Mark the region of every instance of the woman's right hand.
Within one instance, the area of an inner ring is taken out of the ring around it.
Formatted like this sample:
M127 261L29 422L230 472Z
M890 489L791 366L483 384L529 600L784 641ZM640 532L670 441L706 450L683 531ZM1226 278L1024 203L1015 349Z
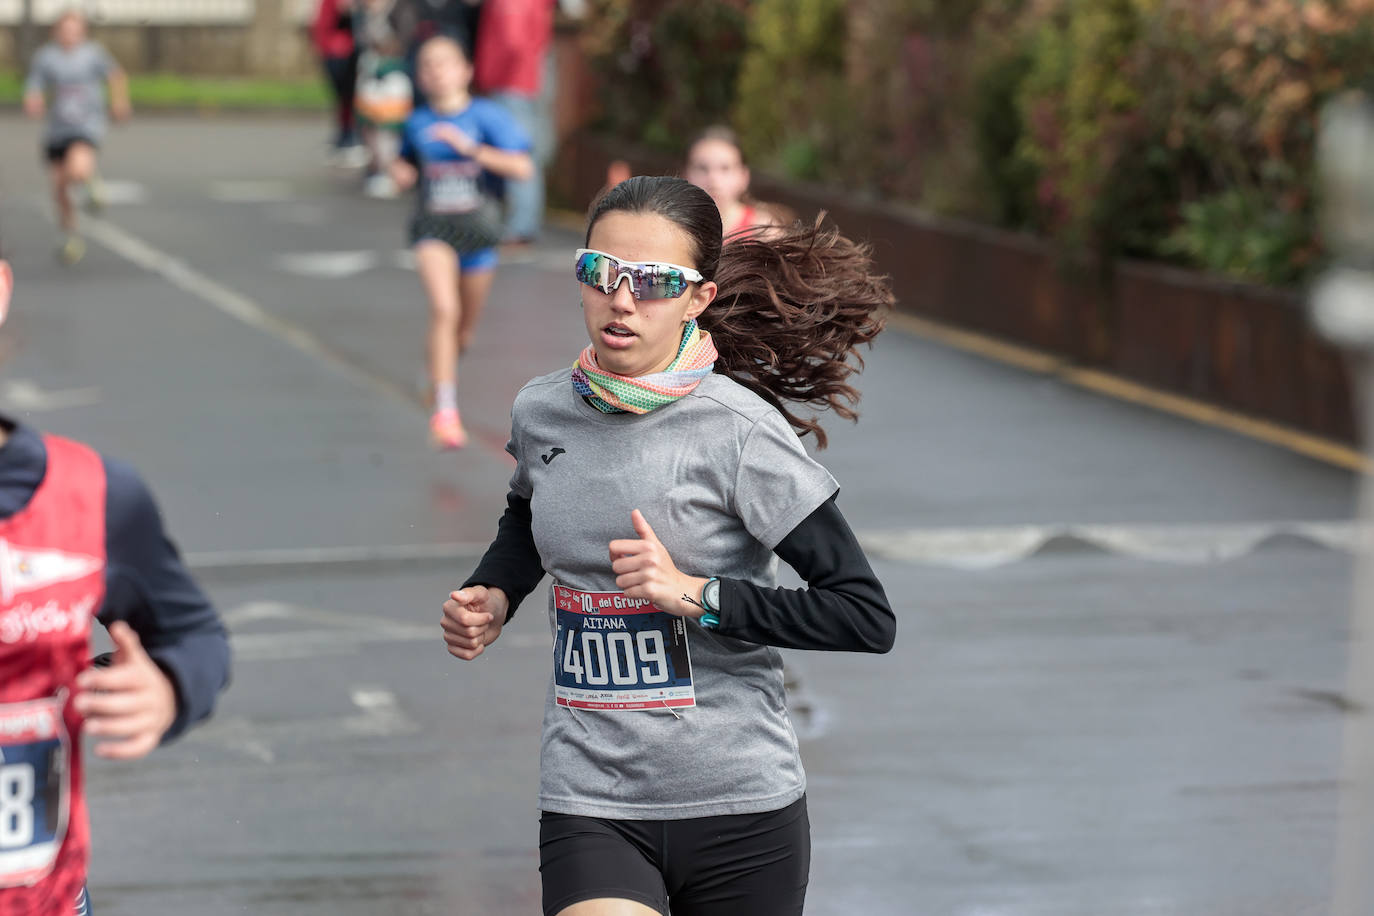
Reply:
M504 591L495 587L477 585L452 592L444 604L441 625L449 654L467 661L475 658L499 637L509 609L509 601Z

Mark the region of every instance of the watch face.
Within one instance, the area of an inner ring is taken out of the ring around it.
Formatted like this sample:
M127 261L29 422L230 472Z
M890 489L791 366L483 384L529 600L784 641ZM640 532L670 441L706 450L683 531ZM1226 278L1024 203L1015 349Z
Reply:
M710 610L717 611L720 609L720 580L711 578L703 588L702 595L703 601Z

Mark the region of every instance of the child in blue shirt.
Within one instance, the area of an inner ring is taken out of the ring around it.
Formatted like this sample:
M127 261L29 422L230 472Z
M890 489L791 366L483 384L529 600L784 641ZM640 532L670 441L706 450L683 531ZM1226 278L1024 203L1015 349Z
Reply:
M420 46L415 74L427 104L414 111L403 128L401 156L391 167L391 175L401 189L418 185L416 208L410 224L410 240L430 307L427 355L435 402L429 430L434 444L443 449L461 449L467 440L457 408L456 385L458 356L469 344L492 284L498 259L496 248L503 230L499 197L503 178L527 179L533 172L529 138L502 106L470 95L472 66L457 40L437 35Z

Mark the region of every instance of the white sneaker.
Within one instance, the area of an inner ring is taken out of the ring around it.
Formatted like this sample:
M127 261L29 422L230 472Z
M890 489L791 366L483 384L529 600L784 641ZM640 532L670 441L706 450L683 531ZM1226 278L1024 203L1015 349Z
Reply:
M380 173L368 177L364 183L364 193L369 197L380 199L394 199L398 193L397 186L390 176Z
M371 157L366 147L358 144L348 146L331 148L327 156L329 164L335 167L344 168L360 168L366 165Z

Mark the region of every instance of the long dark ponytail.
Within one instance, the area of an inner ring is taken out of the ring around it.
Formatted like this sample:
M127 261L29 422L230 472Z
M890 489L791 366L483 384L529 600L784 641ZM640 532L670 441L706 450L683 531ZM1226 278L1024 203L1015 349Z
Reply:
M872 341L881 330L894 298L884 276L876 275L868 248L823 225L823 217L751 238L734 237L723 245L721 217L715 203L705 191L679 178L637 176L612 187L594 202L589 212L587 240L600 217L611 211L654 213L673 221L692 241L696 269L719 286L718 296L697 320L711 334L719 355L715 370L748 387L776 407L802 436L813 432L821 449L828 441L817 417L794 414L788 404L829 410L846 419L856 419L860 394L848 379L864 365L857 348Z

